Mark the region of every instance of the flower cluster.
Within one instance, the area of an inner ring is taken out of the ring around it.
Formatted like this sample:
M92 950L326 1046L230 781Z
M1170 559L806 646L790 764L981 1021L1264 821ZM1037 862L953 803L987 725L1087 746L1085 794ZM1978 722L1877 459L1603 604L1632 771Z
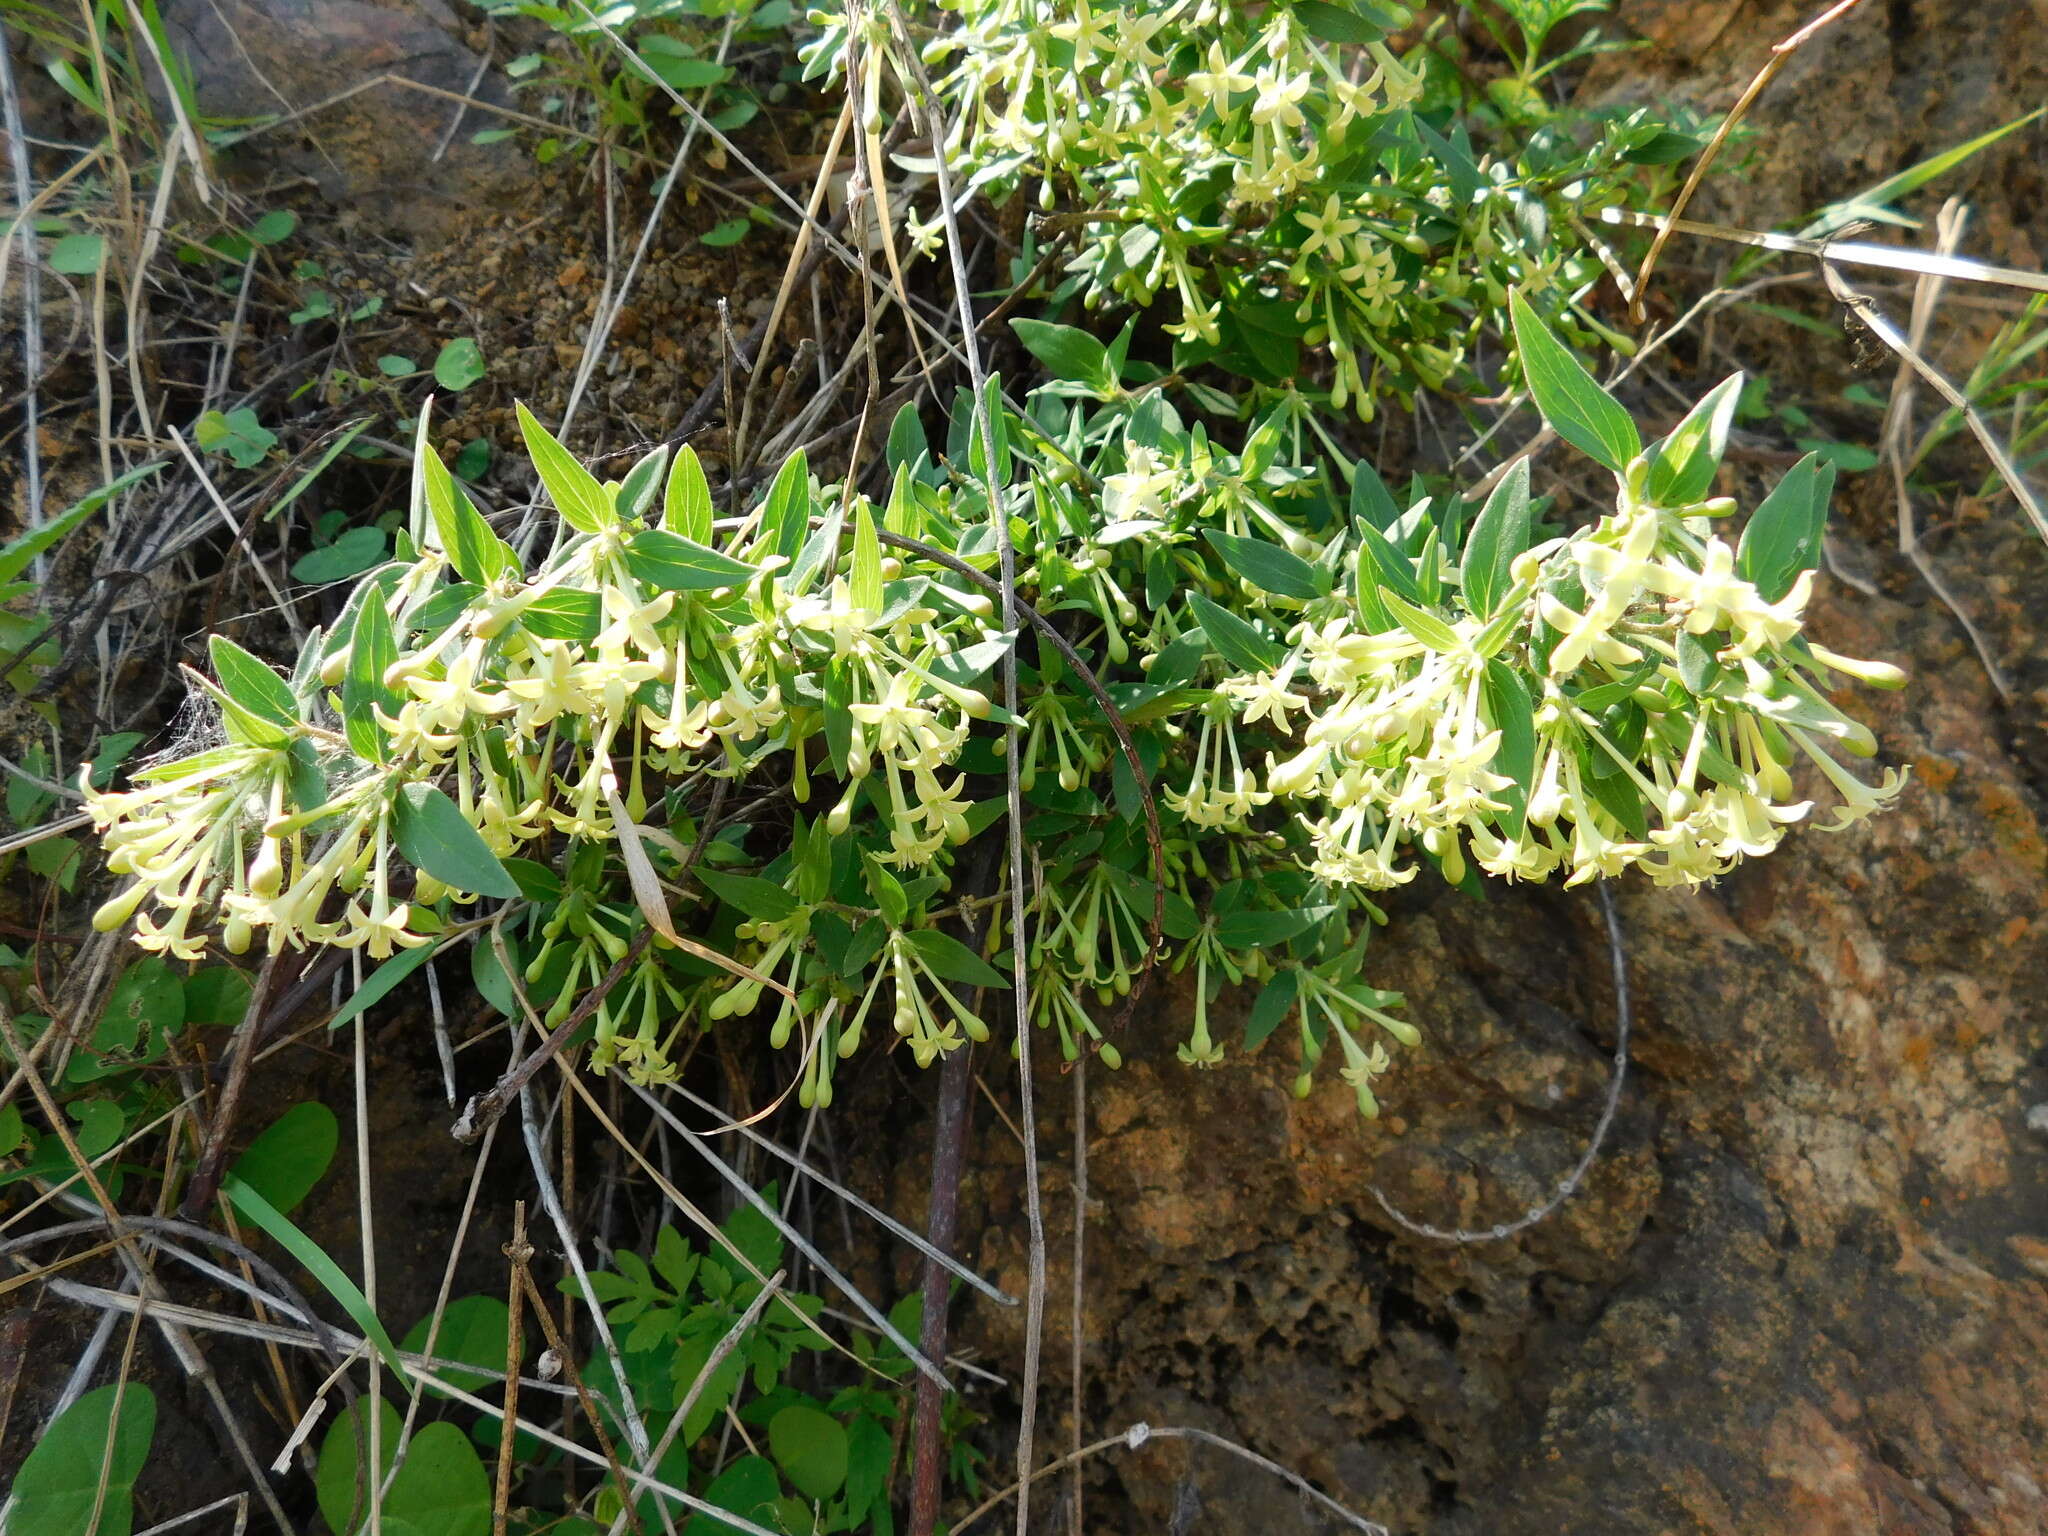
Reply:
M1637 867L1660 885L1700 883L1772 848L1815 804L1795 796L1793 772L1808 761L1821 771L1839 830L1891 801L1904 782L1895 768L1874 787L1860 784L1832 756L1833 747L1867 756L1875 747L1869 732L1830 704L1823 690L1833 673L1896 686L1896 669L1847 659L1801 639L1810 570L1774 602L1733 571L1734 550L1716 534L1696 535L1681 512L1627 505L1587 530L1522 551L1511 564L1515 600L1499 615L1440 618L1409 607L1377 634L1355 613L1295 626L1295 649L1271 686L1304 669L1316 690L1296 752L1268 766L1267 791L1300 806L1318 878L1380 890L1415 876L1394 855L1404 845L1423 848L1454 883L1468 860L1501 879L1541 880L1562 868L1567 886Z
M1728 537L1732 502L1708 498L1738 378L1646 450L1623 419L1595 446L1616 477L1613 511L1574 531L1543 531L1524 462L1478 507L1427 494L1403 511L1367 464L1351 465L1349 494L1303 462L1302 419L1278 408L1231 453L1163 400L1102 387L1039 393L1026 415L1002 414L1012 480L992 510L959 427L944 456L892 431L893 486L885 508L813 481L796 455L749 513L719 525L695 457L657 452L616 484L601 483L525 417L534 462L564 525L531 575L424 448L412 530L398 560L364 578L332 634L314 637L289 682L224 639L213 646L224 745L144 769L130 788L88 794L116 870L133 878L97 918L180 958L199 955L215 922L225 949L343 944L378 959L490 925L476 975L487 996L558 1026L596 989L588 1061L661 1083L706 1026L749 1018L802 1055L800 1101L819 1106L879 1015L919 1065L989 1038L988 1003L1021 953L1035 1018L1063 1047L1117 1058L1103 1023L1155 962L1189 978L1194 999L1183 1061L1204 1068L1224 1058L1213 1004L1224 985L1260 984L1246 1045L1297 1019L1304 1093L1331 1044L1363 1114L1412 1029L1359 973L1377 894L1422 872L1578 883L1636 867L1661 884L1710 880L1825 808L1839 829L1887 804L1903 775L1864 785L1836 760L1875 744L1826 694L1835 678L1896 685L1895 670L1838 656L1804 634L1831 473L1806 460ZM1024 931L1009 930L1007 891L965 885L966 846L1003 835L1002 769L1013 740L982 679L1015 648L1021 687L1015 734L1030 874ZM969 571L988 560L991 510L1020 530L1020 593L1061 638L1016 642ZM1569 401L1539 391L1539 406L1565 422L1619 408L1581 375ZM1085 350L1041 325L1035 343L1068 358ZM1530 316L1524 344L1557 346Z
M1040 205L1074 241L1069 284L1089 304L1175 302L1176 367L1216 362L1253 385L1241 398L1255 407L1264 387L1289 387L1307 348L1322 353L1330 408L1372 418L1378 398L1473 382L1468 359L1513 285L1543 272L1574 291L1598 274L1602 253L1580 233L1601 208L1644 201L1642 167L1681 152L1689 140L1646 112L1559 118L1533 83L1560 60L1536 63L1540 34L1512 78L1476 103L1461 102L1455 30L1436 25L1397 53L1385 28L1409 19L1403 7L1249 6L1226 0L948 0L933 10L921 61L949 115L948 152L966 183L1002 195L1036 184ZM811 15L824 32L808 53L814 73L863 55L870 117L878 115L885 60L907 81L914 73L883 10L829 5ZM1483 142L1441 136L1430 125L1447 106L1464 105ZM1578 313L1573 327L1598 332L1593 316Z

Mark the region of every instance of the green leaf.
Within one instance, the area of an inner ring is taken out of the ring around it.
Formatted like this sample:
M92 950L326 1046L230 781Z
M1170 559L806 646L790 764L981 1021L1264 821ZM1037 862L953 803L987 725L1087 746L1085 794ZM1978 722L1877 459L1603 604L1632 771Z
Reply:
M438 1420L417 1430L406 1447L405 1459L394 1478L383 1510L383 1528L391 1536L489 1536L492 1520L490 1477L468 1435L453 1423Z
M204 451L225 453L238 468L250 469L260 465L278 440L276 434L262 426L252 409L240 407L226 413L216 410L206 411L194 425L194 438Z
M517 576L521 566L515 551L491 529L429 443L419 444L422 490L434 531L453 568L465 580L485 587L502 577Z
M564 893L565 887L559 876L548 866L530 859L514 856L506 856L500 860L520 887L521 894L528 900L544 902L558 900Z
M1349 513L1353 522L1366 524L1383 533L1400 518L1401 509L1375 468L1365 460L1361 459L1354 462L1349 501Z
M381 963L330 1018L329 1029L337 1029L390 994L408 977L433 957L439 946L431 943L403 950Z
M1249 672L1269 673L1277 668L1281 659L1279 648L1238 615L1222 608L1198 592L1190 592L1189 597L1191 606L1213 649L1235 668Z
M2004 137L2035 122L2048 112L2048 107L2039 107L1993 130L1942 151L1886 179L1825 211L1820 219L1802 233L1809 236L1831 232L1860 211L1884 208L1952 169Z
M705 868L700 865L691 873L723 902L750 919L774 922L784 921L796 913L800 904L781 884L757 877L721 873Z
M682 51L685 46L677 39L657 34L641 39L637 48L641 62L669 86L678 91L704 88L722 83L733 75L727 66L692 56Z
M793 452L780 468L763 505L761 524L762 540L768 551L793 559L808 532L809 520L814 509L809 490L809 473L806 453L800 448Z
M971 986L995 989L1008 989L1010 981L960 941L938 930L926 928L909 931L904 937L930 970L941 979Z
M318 1101L306 1101L288 1108L250 1144L232 1166L232 1171L282 1214L294 1210L318 1184L330 1166L338 1144L338 1122L332 1110Z
M887 443L886 458L891 473L915 463L919 456L930 451L915 402L906 401L892 421Z
M105 258L105 242L102 236L86 233L71 233L63 236L54 243L48 258L49 265L56 273L72 276L91 275L99 270Z
M745 586L757 573L755 567L702 544L694 538L663 528L643 529L626 542L624 558L627 568L635 577L662 591L700 591Z
M1676 658L1681 682L1685 689L1697 697L1706 695L1716 683L1722 671L1713 645L1700 636L1681 630L1677 636L1675 644Z
M186 1023L186 992L184 983L160 957L147 956L128 966L111 989L93 1034L90 1051L75 1052L65 1075L66 1083L84 1083L124 1072L137 1063L153 1060L162 1054L170 1037Z
M76 1124L75 1136L81 1151L88 1160L95 1159L112 1149L120 1140L126 1128L126 1118L119 1105L108 1099L96 1098L82 1101L75 1100L66 1106L66 1112Z
M477 1294L456 1298L444 1309L440 1328L435 1334L432 1354L436 1359L459 1361L475 1370L440 1369L434 1372L454 1386L473 1393L503 1379L509 1357L510 1321L506 1302L495 1295ZM400 1343L402 1351L413 1354L426 1354L429 1330L433 1320L431 1314L419 1320ZM432 1395L448 1396L430 1385L426 1390Z
M615 506L622 519L639 520L652 503L656 489L669 458L669 447L663 443L638 459L622 482L615 498Z
M722 1232L735 1249L764 1276L769 1275L780 1265L785 1246L783 1236L761 1207L751 1199L741 1205L723 1225ZM761 1203L772 1208L778 1196L778 1182L772 1181L758 1191ZM788 1314L778 1307L767 1313L770 1320L787 1318Z
M986 438L978 425L970 425L968 461L971 474L978 483L985 486L992 479L998 487L1007 486L1011 479L1011 452L1009 436L1009 414L1003 403L999 375L991 375L985 382L982 397L988 428ZM1163 396L1155 392L1141 406L1138 415L1142 420L1145 406L1161 407L1164 403ZM993 467L991 471L987 449L993 447Z
M1010 321L1013 330L1027 350L1050 370L1055 379L1089 386L1094 391L1106 394L1114 390L1118 382L1110 365L1106 346L1085 330L1022 317Z
M709 485L696 452L686 444L678 449L670 467L665 493L661 528L700 544L708 542L713 534L713 510Z
M1364 523L1354 526L1360 542L1360 569L1361 581L1369 577L1376 592L1390 592L1418 605L1425 600L1416 577L1413 557L1402 554L1379 529Z
M298 219L296 213L288 209L272 209L260 216L246 231L247 238L255 245L266 246L277 244L288 238L297 229Z
M773 1464L761 1456L742 1456L730 1464L704 1489L703 1498L711 1505L769 1529L777 1528L772 1508L780 1494L780 1483ZM700 1511L682 1527L682 1536L742 1536L740 1528Z
M1343 45L1360 45L1382 41L1390 34L1409 24L1409 17L1404 8L1365 0L1346 0L1342 3L1328 3L1324 0L1296 0L1291 8L1293 15L1306 31L1322 41Z
M398 848L411 863L454 889L482 896L509 900L519 897L519 887L474 827L445 793L433 785L416 781L403 785L392 803L393 827Z
M892 928L900 928L908 916L908 900L902 884L896 875L871 854L862 850L867 885L885 922Z
M1530 462L1526 456L1516 461L1489 497L1468 534L1462 558L1462 589L1467 608L1478 617L1490 617L1513 586L1512 562L1531 546L1533 522L1530 503Z
M601 600L596 592L558 588L541 593L520 611L520 625L536 638L591 642L602 629Z
M845 1429L827 1413L806 1404L793 1403L779 1410L769 1422L769 1442L773 1455L799 1491L815 1502L833 1497L846 1482L849 1464L849 1446Z
M723 220L698 237L703 245L714 248L723 248L736 244L748 234L754 225L749 217L742 215Z
M230 1025L239 1023L245 1015L253 986L246 974L225 964L201 968L184 980L184 1023L192 1025Z
M878 614L884 609L884 601L880 546L872 508L865 496L857 498L855 513L855 534L851 568L850 595L856 607Z
M146 737L143 732L115 732L102 738L98 744L90 763L91 779L95 788L104 789L111 779L114 771Z
M311 551L294 562L289 571L293 580L310 585L324 585L354 577L383 563L388 558L388 539L383 529L364 524L346 529L330 544Z
M1275 911L1243 911L1231 913L1217 920L1216 937L1225 947L1237 949L1262 948L1288 941L1328 918L1336 909L1330 906Z
M1322 595L1326 584L1319 579L1316 568L1281 546L1267 541L1234 536L1212 528L1204 530L1204 536L1233 574L1270 593L1299 600L1311 600Z
M480 348L474 339L464 337L452 339L444 344L437 355L433 368L434 379L440 387L451 392L459 393L482 379L488 371Z
M365 593L352 626L349 653L342 684L342 714L345 734L352 750L363 760L382 763L389 757L384 732L371 715L373 708L381 707L389 717L396 717L400 704L397 694L384 683L385 672L397 661L396 644L383 592L373 589Z
M1663 128L1647 139L1624 152L1622 158L1632 164L1647 165L1670 165L1689 159L1703 147L1703 141L1692 136Z
M1277 971L1264 985L1248 1016L1243 1045L1247 1051L1254 1049L1269 1037L1295 1005L1299 992L1299 970L1291 966Z
M1801 571L1813 568L1818 563L1835 474L1833 466L1824 464L1818 454L1810 453L1791 468L1751 516L1737 548L1736 572L1755 585L1766 601L1776 602L1785 596Z
M1647 499L1656 506L1675 509L1689 506L1703 499L1711 489L1726 446L1727 434L1746 379L1738 371L1708 393L1667 436L1650 448Z
M1554 335L1517 289L1510 292L1510 310L1524 375L1543 418L1561 438L1618 475L1641 450L1641 440L1633 419Z
M409 377L418 372L418 365L410 359L396 354L386 354L378 356L376 362L379 372L389 378L397 379Z
M926 671L936 678L963 688L972 687L1009 653L1014 641L1014 632L1008 632L991 639L968 645L946 655L934 658L926 666Z
M57 543L116 495L145 478L159 472L164 466L162 461L138 466L90 493L54 518L0 547L0 583L11 582L32 564L36 557Z
M293 727L299 724L296 701L286 680L255 656L227 637L216 634L209 638L210 658L222 688L247 710L278 725Z
M1461 649L1461 642L1455 630L1439 616L1388 591L1381 595L1397 623L1412 636L1431 649L1441 654Z
M370 1399L364 1396L346 1405L323 1439L315 1471L316 1503L331 1533L360 1532L367 1523L368 1503L396 1457L402 1426L401 1416L381 1397L375 1400L379 1475L363 1477L362 1504L358 1503L357 1467L365 1458Z
M222 1179L221 1192L238 1213L278 1242L335 1300L376 1348L408 1391L412 1381L386 1330L359 1288L327 1253L255 1189L231 1172Z
M84 1393L33 1442L14 1479L7 1536L80 1536L92 1529L95 1506L99 1507L98 1536L128 1536L133 1527L133 1486L147 1459L155 1428L156 1402L149 1388L131 1381L124 1386L110 1385ZM104 1501L99 1494L103 1472L106 1479Z
M531 461L547 493L564 520L579 531L594 534L614 524L616 517L611 498L602 485L533 415L522 402L515 405L517 418Z
M848 1518L858 1526L884 1489L892 1457L893 1443L889 1432L873 1417L862 1413L847 1427L848 1469L844 1485Z
M1511 840L1519 838L1525 828L1527 799L1535 775L1537 742L1532 699L1522 673L1504 663L1488 661L1482 684L1488 715L1501 738L1493 760L1493 770L1515 781L1498 793L1509 808L1499 821L1501 834Z

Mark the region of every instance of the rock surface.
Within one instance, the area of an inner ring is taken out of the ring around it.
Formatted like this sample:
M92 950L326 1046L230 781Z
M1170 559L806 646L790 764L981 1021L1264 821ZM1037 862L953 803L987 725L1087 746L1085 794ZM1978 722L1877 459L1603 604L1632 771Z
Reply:
M1369 963L1374 983L1403 989L1427 1041L1402 1062L1382 1121L1361 1126L1334 1077L1296 1104L1289 1031L1215 1072L1192 1074L1171 1059L1186 998L1161 995L1123 1073L1091 1072L1083 1439L1142 1421L1199 1425L1249 1444L1397 1531L1479 1536L1626 1533L2015 1533L2048 1531L2048 1134L2048 866L2042 832L2044 677L2036 616L2048 605L2048 557L2012 505L1919 503L1921 521L1949 523L1932 554L2016 686L2004 708L1955 620L1890 552L1890 489L1875 474L1846 481L1842 556L1876 574L1874 597L1832 583L1815 624L1835 649L1897 661L1914 675L1910 691L1852 700L1914 783L1894 813L1837 837L1802 830L1775 856L1695 894L1619 890L1636 1014L1630 1075L1607 1149L1577 1196L1548 1221L1507 1241L1451 1246L1405 1233L1380 1210L1374 1187L1419 1221L1486 1228L1543 1201L1587 1144L1610 1074L1616 1013L1599 904L1590 894L1496 890L1484 905L1408 888ZM1767 225L1799 215L2027 111L2048 95L2048 4L1868 4L1799 52L1755 115L1757 168L1718 193L1709 216ZM1086 1529L1312 1532L1341 1529L1261 1472L1209 1449L1161 1441L1096 1463ZM1720 110L1815 6L1637 0L1619 14L1651 47L1604 63L1588 91L1681 92ZM1973 201L1972 255L2036 267L2048 243L2041 193L2048 137L2036 123L1935 187ZM1042 1444L1069 1444L1069 1086L1053 1078L1041 1129L1051 1277ZM986 1222L978 1260L1013 1291L1025 1284L1019 1148L1003 1127L984 1122L963 1231ZM1776 329L1776 354L1738 358L1791 385L1842 385L1847 360ZM977 1307L964 1326L998 1361L1021 1358L1018 1316ZM921 1201L921 1174L903 1173L902 1204Z

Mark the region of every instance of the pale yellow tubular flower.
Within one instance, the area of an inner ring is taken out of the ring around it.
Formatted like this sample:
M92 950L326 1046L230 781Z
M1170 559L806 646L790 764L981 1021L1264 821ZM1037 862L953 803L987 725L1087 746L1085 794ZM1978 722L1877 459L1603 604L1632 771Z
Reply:
M553 639L539 640L523 674L508 676L502 687L515 698L514 721L520 734L531 737L563 715L582 713L588 707L576 684L576 672L580 651L570 642Z
M1830 821L1816 824L1819 830L1830 832L1840 831L1889 806L1905 788L1909 778L1908 770L1898 767L1888 768L1877 786L1865 785L1848 772L1828 754L1815 745L1806 732L1787 726L1784 731L1816 765L1834 788L1840 800Z

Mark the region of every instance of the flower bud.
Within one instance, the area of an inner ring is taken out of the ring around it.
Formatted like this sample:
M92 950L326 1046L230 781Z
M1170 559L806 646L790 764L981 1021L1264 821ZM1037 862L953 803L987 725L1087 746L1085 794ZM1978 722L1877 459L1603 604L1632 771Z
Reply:
M114 931L128 922L150 889L144 882L137 881L99 907L93 915L92 924L96 931L104 933Z
M280 843L276 837L264 837L258 854L248 868L247 885L251 895L268 899L281 889L283 869Z
M1844 656L1808 639L1808 645L1816 660L1832 670L1841 672L1873 686L1889 689L1897 689L1905 686L1907 675L1902 669L1887 663Z

